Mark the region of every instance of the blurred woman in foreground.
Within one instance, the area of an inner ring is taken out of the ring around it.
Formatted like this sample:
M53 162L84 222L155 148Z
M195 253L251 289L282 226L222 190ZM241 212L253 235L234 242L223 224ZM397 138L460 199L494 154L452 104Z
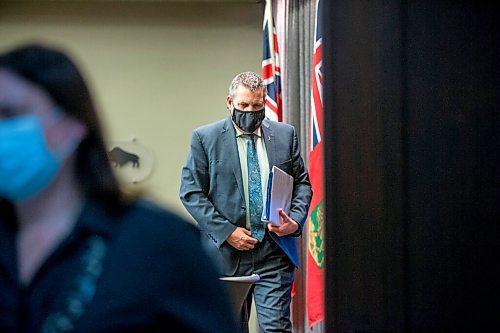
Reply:
M198 231L194 226L171 213L143 199L128 199L121 193L108 161L95 108L86 85L76 66L62 51L32 44L0 55L0 332L215 332L235 332L234 320L226 315L232 312L211 264L200 246Z

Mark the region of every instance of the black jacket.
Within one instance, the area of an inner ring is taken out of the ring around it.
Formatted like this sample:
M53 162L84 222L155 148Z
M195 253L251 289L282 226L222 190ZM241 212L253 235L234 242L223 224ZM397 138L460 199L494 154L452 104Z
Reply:
M236 332L226 293L222 288L212 264L199 243L199 233L195 226L152 204L142 201L132 205L119 214L111 214L95 203L87 203L72 233L50 256L36 274L28 287L21 287L18 282L15 245L16 221L11 211L0 211L0 333L40 332L43 325L59 326L72 332L92 333L133 332Z

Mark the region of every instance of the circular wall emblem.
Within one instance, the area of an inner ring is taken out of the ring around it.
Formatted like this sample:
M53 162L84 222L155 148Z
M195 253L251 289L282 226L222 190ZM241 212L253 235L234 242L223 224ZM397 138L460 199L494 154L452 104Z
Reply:
M323 268L324 264L324 243L323 239L324 235L323 229L324 223L324 211L323 202L320 202L315 208L310 215L308 222L309 233L308 244L308 248L311 255L314 260L319 268Z
M108 143L108 157L112 167L119 180L128 183L138 183L143 181L151 175L153 170L154 160L153 155L148 148L141 143L135 138L130 141L117 141Z

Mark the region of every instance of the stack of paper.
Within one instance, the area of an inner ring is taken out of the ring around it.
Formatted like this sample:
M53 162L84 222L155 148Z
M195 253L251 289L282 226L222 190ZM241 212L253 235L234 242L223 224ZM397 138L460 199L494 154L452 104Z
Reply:
M269 177L265 210L265 221L270 222L274 225L279 225L280 221L278 209L282 209L287 214L289 215L292 196L294 178L274 165L271 171Z

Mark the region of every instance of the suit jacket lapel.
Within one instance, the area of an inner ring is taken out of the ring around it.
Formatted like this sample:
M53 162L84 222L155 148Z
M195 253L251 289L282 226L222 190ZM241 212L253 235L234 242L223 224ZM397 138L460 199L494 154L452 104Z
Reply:
M227 157L229 162L232 167L235 178L243 203L245 202L244 197L244 193L242 175L241 168L238 151L236 139L236 133L232 122L229 117L225 122L221 133L222 137L222 141L224 146L222 147L227 153Z
M267 153L269 165L269 170L272 170L272 166L277 164L276 163L276 140L275 140L273 128L271 126L270 122L266 119L263 120L262 126L263 138L265 142L265 145Z

